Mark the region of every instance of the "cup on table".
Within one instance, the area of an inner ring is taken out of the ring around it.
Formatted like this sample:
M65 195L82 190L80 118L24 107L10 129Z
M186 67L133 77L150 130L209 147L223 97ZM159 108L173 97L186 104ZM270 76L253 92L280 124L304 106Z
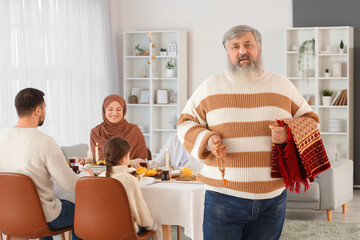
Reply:
M73 171L77 174L81 173L80 172L80 168L79 170L80 163L74 163L71 167Z
M148 164L147 162L139 162L139 165L142 167L147 168Z
M170 174L169 170L162 170L161 175L161 180L164 181L170 180Z
M68 159L68 164L70 168L72 168L73 171L78 174L80 172L79 169L79 165L81 164L77 163L76 162L76 156L69 156Z

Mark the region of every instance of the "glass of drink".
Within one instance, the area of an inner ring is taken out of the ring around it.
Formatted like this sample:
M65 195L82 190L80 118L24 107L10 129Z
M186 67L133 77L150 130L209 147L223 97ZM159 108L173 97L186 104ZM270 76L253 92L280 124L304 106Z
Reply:
M164 181L170 180L170 175L169 170L162 170L161 175L161 180Z
M76 163L76 156L69 156L68 158L68 162L67 160L69 167L73 167L71 166Z
M78 163L74 163L71 167L73 171L77 174L81 173L80 172L79 168L80 164Z
M147 162L141 162L138 164L142 167L147 168Z

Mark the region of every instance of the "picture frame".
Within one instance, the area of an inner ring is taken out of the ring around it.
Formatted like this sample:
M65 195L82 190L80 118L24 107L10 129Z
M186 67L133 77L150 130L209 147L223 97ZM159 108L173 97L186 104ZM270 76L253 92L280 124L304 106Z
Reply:
M149 104L150 100L150 90L148 89L140 89L138 103L141 104Z
M140 94L140 90L144 89L142 88L135 88L135 87L131 89L131 95L137 96L139 99Z
M159 104L169 104L168 97L168 89L157 89L156 92L156 103Z
M331 66L332 77L341 77L341 62L333 62L332 61Z

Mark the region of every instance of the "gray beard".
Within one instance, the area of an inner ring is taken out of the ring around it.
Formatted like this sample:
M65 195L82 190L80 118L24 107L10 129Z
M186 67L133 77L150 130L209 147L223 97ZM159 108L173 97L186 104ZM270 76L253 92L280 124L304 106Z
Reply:
M250 63L249 65L247 64L239 65L240 59L244 57L244 55L238 57L237 62L236 64L231 64L229 58L228 59L228 70L234 79L234 80L239 81L247 81L255 79L260 76L263 72L263 63L262 56L260 55L258 60L254 61L251 57L246 55L249 59Z

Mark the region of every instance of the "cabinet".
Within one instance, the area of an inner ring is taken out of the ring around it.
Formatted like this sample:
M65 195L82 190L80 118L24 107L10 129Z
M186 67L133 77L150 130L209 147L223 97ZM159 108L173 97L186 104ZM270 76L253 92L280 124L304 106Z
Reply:
M320 119L319 129L323 140L335 144L341 158L346 158L353 159L353 74L353 27L344 27L325 27L293 28L287 29L285 35L286 41L286 52L285 56L286 64L286 75L304 96L305 98L310 100L312 109L319 115ZM347 104L339 106L337 105L324 106L322 99L322 90L329 89L333 91L332 102L341 90L346 89L347 93ZM311 42L303 47L304 53L299 60L300 55L299 50L305 41ZM339 47L342 40L344 44L344 51L341 53ZM325 73L326 68L330 70L330 75Z
M177 30L171 31L142 31L124 32L123 47L124 51L123 68L123 77L124 81L123 90L123 96L127 103L128 108L126 118L129 122L138 125L143 132L148 147L151 151L153 155L157 154L168 138L172 133L176 133L176 127L177 119L184 107L187 100L187 31ZM167 75L166 70L166 66L169 61L176 64L173 75ZM138 103L130 103L130 95L136 95Z

